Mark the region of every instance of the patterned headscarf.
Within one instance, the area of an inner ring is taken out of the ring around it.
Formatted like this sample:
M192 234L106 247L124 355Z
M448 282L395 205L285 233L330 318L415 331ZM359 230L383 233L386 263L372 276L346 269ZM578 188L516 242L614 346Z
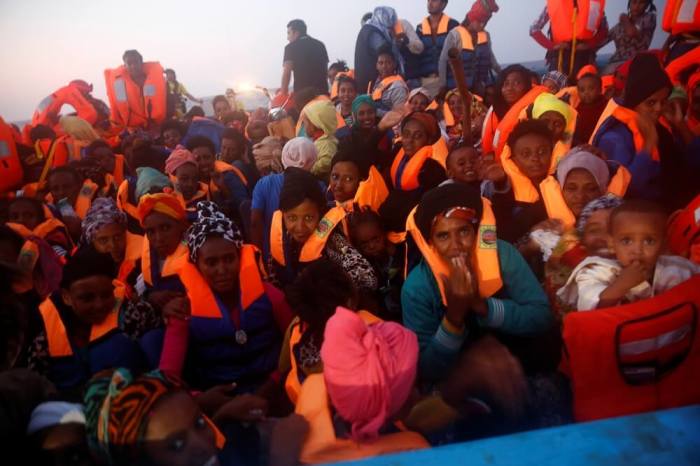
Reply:
M110 198L97 198L92 202L91 206L82 222L82 236L79 244L86 245L92 242L94 234L102 227L111 224L126 225L127 218L125 213L119 210L114 200Z
M243 238L240 230L233 221L220 211L218 207L215 203L208 201L201 201L197 203L197 219L192 225L187 233L187 241L190 253L190 259L193 263L197 262L198 254L199 250L209 237L220 237L232 243L239 249L243 246Z
M135 378L127 368L120 368L113 371L104 371L97 374L87 385L84 400L87 439L90 450L107 464L126 464L130 461L136 461L146 432L148 416L157 402L164 396L179 388L179 384L169 379L159 371L149 372Z
M577 224L577 231L579 235L583 235L585 227L591 215L596 211L608 209L613 209L619 206L623 203L623 199L611 193L605 195L591 201L585 206L580 215Z
M169 175L174 175L176 170L183 165L187 163L194 164L197 168L197 161L194 155L182 145L177 145L168 157L165 163L165 172Z
M137 211L140 222L142 226L146 217L154 211L168 216L180 221L186 219L186 212L185 207L180 198L171 193L158 193L156 194L147 194L140 198Z
M557 84L559 90L566 86L568 79L567 75L556 70L553 70L541 76L542 82L547 79L551 80Z

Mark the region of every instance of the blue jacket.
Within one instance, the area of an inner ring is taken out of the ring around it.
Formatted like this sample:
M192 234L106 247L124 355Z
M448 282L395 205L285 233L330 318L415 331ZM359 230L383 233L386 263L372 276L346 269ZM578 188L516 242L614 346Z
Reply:
M453 333L443 325L442 321L446 311L437 283L426 261L421 261L409 274L402 289L401 298L404 325L417 334L420 348L419 363L419 375L426 380L438 380L446 378L449 369L461 351L468 337L468 329L461 334ZM548 330L554 322L547 297L528 265L518 251L508 243L498 239L498 257L504 287L492 297L487 299L488 311L487 316L477 318L477 324L481 327L494 329L506 334L521 335L532 335Z

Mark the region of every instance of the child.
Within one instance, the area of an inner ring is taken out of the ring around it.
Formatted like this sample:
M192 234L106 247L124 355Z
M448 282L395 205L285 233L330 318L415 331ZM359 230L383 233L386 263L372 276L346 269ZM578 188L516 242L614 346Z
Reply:
M479 187L480 182L479 169L479 153L473 146L461 143L451 150L446 159L446 172L449 179L442 184L456 182L472 185Z
M575 107L578 114L576 129L574 136L574 145L583 144L588 143L592 135L596 125L601 115L608 103L608 99L603 96L602 85L602 78L598 75L591 72L580 77L577 83L577 91L580 103Z
M613 306L645 299L660 294L689 279L692 275L700 273L700 267L681 257L662 255L665 241L666 214L660 205L639 199L626 202L612 211L609 223L610 231L609 246L616 259L608 259L597 256L589 257L578 265L565 285L556 293L562 300L580 310L588 310Z
M386 320L401 321L401 305L400 300L401 288L404 282L405 254L405 243L395 244L387 239L387 233L383 227L381 217L369 208L353 212L348 218L349 235L352 243L369 262L377 275L379 284L378 294L380 310L384 311L377 314Z

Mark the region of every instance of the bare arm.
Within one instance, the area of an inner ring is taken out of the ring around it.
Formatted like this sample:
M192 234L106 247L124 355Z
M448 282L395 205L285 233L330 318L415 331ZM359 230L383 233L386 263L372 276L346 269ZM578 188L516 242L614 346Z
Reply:
M292 69L293 65L292 62L285 62L283 65L283 70L280 90L283 94L287 94L289 89L289 85L291 80Z

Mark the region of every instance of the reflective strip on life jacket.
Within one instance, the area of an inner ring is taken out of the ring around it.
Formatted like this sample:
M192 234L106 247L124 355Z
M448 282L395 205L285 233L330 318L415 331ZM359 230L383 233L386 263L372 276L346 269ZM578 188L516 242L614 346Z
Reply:
M700 2L697 0L668 0L663 14L662 25L663 30L673 35L677 35L696 32L700 31Z
M72 356L73 350L68 337L67 331L58 311L50 297L40 304L39 309L45 328L48 345L49 355L54 358ZM92 343L114 330L118 328L119 311L121 307L124 297L124 288L119 283L115 282L114 292L115 302L113 309L108 314L102 322L91 327L89 342Z
M555 44L567 43L573 40L579 40L584 41L592 39L598 30L604 17L605 4L605 0L547 0L547 9L550 19L552 39Z
M657 296L629 304L586 312L571 312L564 319L563 335L571 370L572 390L574 394L574 414L577 421L585 421L671 408L700 403L700 385L688 382L696 377L700 366L700 339L698 335L698 310L700 306L700 275L696 275L685 282Z
M178 272L179 277L185 287L190 303L193 317L198 317L218 319L222 318L221 310L215 296L210 287L195 265L187 260ZM260 298L265 292L256 256L257 250L253 245L244 245L240 250L239 282L241 310L243 313L254 302Z
M500 266L498 258L496 221L490 203L487 199L482 198L483 214L478 230L478 234L474 244L474 250L471 255L472 264L477 276L479 292L482 298L490 297L503 287L503 283L500 272ZM408 216L406 228L412 237L433 274L441 295L443 304L447 306L447 300L441 276L449 276L449 266L440 258L422 235L415 222L416 207Z
M299 259L299 262L306 263L311 262L320 258L330 235L335 228L346 216L346 210L341 206L336 206L328 211L320 221L311 236L302 247ZM270 234L270 253L274 260L282 266L286 266L284 242L284 235L283 212L278 210L273 215Z
M391 167L391 180L394 188L405 191L411 191L420 188L419 175L426 161L433 157L433 146L424 146L415 153L405 164L402 172L399 174L399 168L405 156L405 153L402 147L395 157Z

